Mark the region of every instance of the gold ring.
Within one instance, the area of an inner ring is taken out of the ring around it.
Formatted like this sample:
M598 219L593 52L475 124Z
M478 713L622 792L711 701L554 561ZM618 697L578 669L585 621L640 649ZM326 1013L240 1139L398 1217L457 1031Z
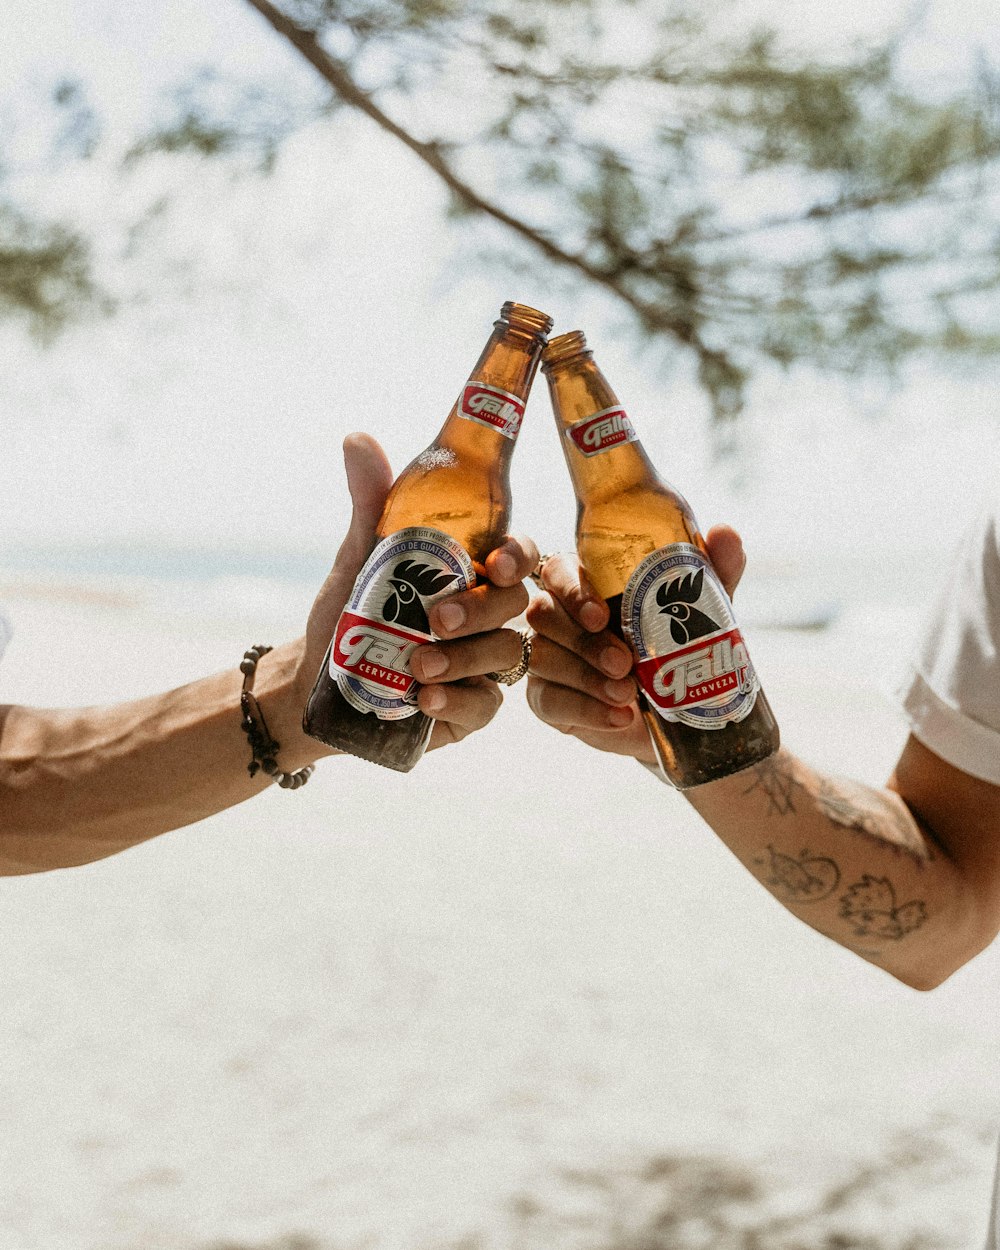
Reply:
M529 668L532 646L531 635L526 631L518 631L521 647L521 658L515 666L506 670L489 672L484 675L489 679L508 686L512 685L524 677Z

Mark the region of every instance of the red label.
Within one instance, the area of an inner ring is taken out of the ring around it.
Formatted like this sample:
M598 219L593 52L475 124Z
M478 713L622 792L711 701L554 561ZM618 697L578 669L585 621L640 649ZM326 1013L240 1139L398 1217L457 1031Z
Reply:
M638 662L636 672L642 689L651 701L665 711L692 706L727 693L746 690L753 681L746 646L738 629L733 629L672 652L667 656L652 656Z
M357 677L404 697L416 683L408 670L409 658L415 648L433 640L430 635L398 628L345 610L338 623L331 655L331 667L345 674Z
M602 411L573 425L566 430L567 435L585 456L591 456L607 449L636 440L636 434L624 409L618 407Z
M524 412L524 401L512 394L482 383L470 382L464 388L459 404L459 415L495 429L507 438L516 438Z

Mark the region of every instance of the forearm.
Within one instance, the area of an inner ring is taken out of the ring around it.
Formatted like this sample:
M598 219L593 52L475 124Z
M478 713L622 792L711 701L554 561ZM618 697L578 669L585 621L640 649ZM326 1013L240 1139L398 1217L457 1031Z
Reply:
M987 944L973 891L957 865L897 794L819 774L783 749L775 757L750 770L686 792L685 796L748 870L791 912L819 931L916 988L932 988Z
M236 668L175 690L133 702L101 708L50 710L16 707L3 709L0 727L0 876L78 865L110 855L166 831L189 824L258 794L271 783L265 775L248 776L250 749L242 729L239 699L243 676ZM279 759L282 769L292 771L328 751L300 732L301 696L295 685L299 645L291 644L267 654L259 663L254 688L272 735L282 744Z

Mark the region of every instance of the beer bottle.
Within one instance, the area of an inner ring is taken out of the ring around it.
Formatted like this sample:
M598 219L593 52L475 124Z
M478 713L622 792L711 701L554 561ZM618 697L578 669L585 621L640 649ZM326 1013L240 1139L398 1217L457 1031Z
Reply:
M412 770L426 747L434 723L417 708L418 685L410 673L409 658L416 647L433 640L426 612L437 600L473 586L484 560L508 532L511 508L509 468L526 401L552 321L544 313L510 301L504 305L484 351L435 440L395 480L376 531L376 543L355 584L307 704L303 721L306 732L335 748L401 772Z
M612 629L632 647L641 710L656 754L667 777L681 790L717 779L767 758L779 745L779 730L733 615L731 603L707 557L705 545L688 503L659 477L637 438L631 421L593 359L582 333L572 332L555 337L544 350L542 368L547 376L563 449L578 501L577 540L579 558L594 588L610 604Z

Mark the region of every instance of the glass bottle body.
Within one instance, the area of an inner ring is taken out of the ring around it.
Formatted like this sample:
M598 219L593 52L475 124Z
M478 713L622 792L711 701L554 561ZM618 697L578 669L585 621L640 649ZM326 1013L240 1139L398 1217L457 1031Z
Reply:
M426 613L437 599L473 585L483 571L483 561L509 531L511 504L509 465L523 409L551 321L544 315L520 305L507 304L470 378L435 440L402 471L390 491L376 533L376 543L340 621L304 712L305 731L334 748L404 773L412 769L425 750L435 722L416 707L416 687L408 669L408 657L416 645L432 639Z
M679 545L690 545L708 556L689 507L668 486L636 488L612 501L600 501L579 507L577 539L579 557L596 590L607 600L611 614L610 629L627 642L622 621L622 595L633 572L653 553ZM778 725L763 689L757 691L753 709L745 719L729 722L722 728L707 730L662 717L641 689L639 695L639 706L660 766L674 785L684 789L724 777L768 758L779 746Z
M612 630L632 647L639 687L639 705L656 757L670 782L682 789L710 782L762 761L778 749L779 735L776 719L749 663L741 668L738 661L746 652L728 600L710 565L705 544L687 500L658 476L625 414L578 333L554 338L544 357L564 453L577 497L577 549L593 588L609 603ZM702 693L727 690L731 692L702 698ZM753 695L744 692L755 683Z

